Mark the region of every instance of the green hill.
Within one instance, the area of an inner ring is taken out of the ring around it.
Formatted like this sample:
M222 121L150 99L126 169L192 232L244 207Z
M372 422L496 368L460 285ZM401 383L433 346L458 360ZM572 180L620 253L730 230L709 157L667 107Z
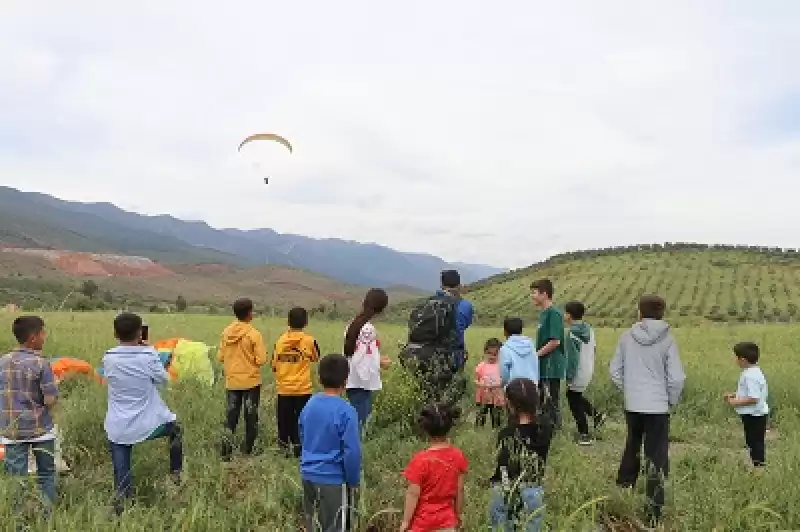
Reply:
M796 250L740 246L709 246L694 244L667 244L663 245L646 245L577 252L559 255L535 265L496 276L470 286L463 295L474 303L477 323L497 326L505 316L520 316L530 323L538 315L530 299L530 285L535 279L548 278L554 282L556 304L561 305L574 298L587 304L587 319L597 326L617 327L629 325L636 317L636 300L644 293L655 293L665 298L669 307L667 318L676 325L706 322L787 322L796 320L800 303L800 253ZM410 304L394 309L391 316L396 319L404 319Z

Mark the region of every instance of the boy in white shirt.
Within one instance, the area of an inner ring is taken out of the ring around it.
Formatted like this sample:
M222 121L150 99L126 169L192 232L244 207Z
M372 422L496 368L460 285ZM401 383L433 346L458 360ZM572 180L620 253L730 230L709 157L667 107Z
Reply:
M743 370L739 379L736 393L726 393L724 397L725 402L734 407L741 419L743 424L746 442L754 467L763 467L765 463L765 438L769 408L767 403L768 389L765 376L757 364L759 359L759 348L757 344L750 342L743 342L735 345L733 349L738 364Z

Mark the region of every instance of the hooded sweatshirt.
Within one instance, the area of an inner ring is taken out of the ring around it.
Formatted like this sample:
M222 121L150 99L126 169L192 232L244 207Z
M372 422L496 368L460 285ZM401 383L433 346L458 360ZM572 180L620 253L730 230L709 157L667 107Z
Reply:
M218 356L219 361L223 362L226 388L230 390L247 390L262 384L260 367L266 363L267 357L265 346L260 332L247 322L235 321L222 332Z
M583 392L588 386L593 374L595 354L595 338L591 328L586 322L575 322L570 326L566 340L567 369L566 376L568 383L568 389L577 392Z
M275 375L277 391L278 395L310 395L312 390L311 366L321 358L319 348L314 338L302 331L296 330L289 330L278 339L272 359L272 368Z
M501 380L504 387L512 380L518 378L527 378L537 383L539 380L539 360L535 353L534 344L531 338L521 335L512 335L506 341L500 350L500 366Z
M637 413L658 414L669 413L669 409L679 403L683 389L685 377L677 346L668 324L661 320L646 319L637 323L621 336L614 356L610 364L611 379L624 394L625 411Z

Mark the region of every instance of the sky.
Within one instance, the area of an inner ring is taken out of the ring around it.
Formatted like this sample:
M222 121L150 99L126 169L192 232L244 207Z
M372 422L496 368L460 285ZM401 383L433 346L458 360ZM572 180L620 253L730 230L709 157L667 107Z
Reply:
M270 227L280 232L380 243L400 250L424 252L454 260L517 268L562 251L619 245L673 241L800 247L800 67L800 1L534 1L412 0L380 3L374 0L250 1L173 0L37 2L2 0L0 10L0 184L71 200L110 202L128 210L203 220L215 227ZM239 141L253 132L279 132L294 144L293 154L268 142L236 152Z

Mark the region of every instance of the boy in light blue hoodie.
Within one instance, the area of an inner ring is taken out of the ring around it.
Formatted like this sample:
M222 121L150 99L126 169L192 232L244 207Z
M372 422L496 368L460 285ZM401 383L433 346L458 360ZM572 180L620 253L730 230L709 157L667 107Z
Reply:
M504 387L512 380L519 378L527 378L538 384L539 378L539 360L535 353L534 343L532 339L522 335L523 327L523 321L519 318L505 318L504 323L504 330L506 341L500 350L500 366L501 380Z

